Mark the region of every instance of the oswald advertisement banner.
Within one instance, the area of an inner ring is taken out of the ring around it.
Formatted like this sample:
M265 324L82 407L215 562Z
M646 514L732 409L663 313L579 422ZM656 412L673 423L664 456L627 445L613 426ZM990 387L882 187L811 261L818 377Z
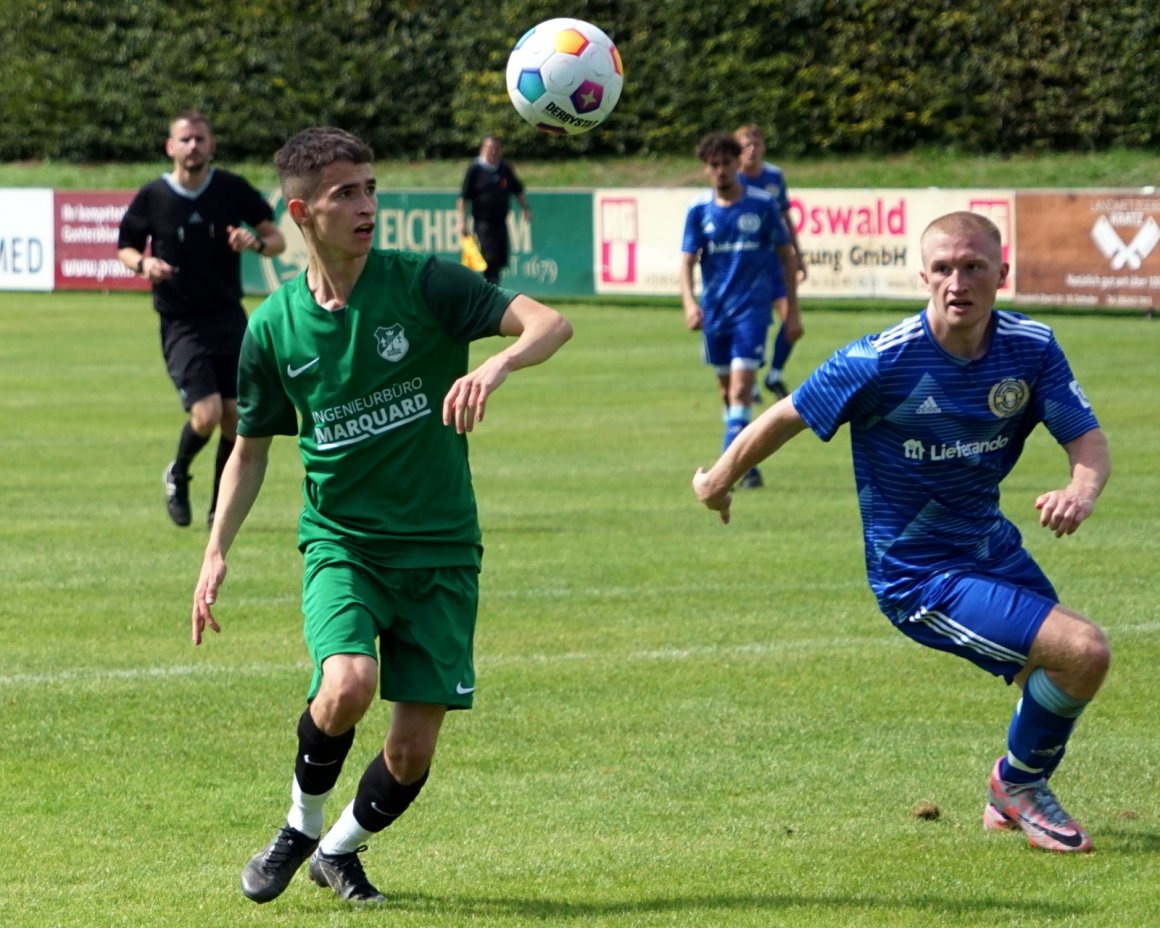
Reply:
M1089 307L1150 308L1160 305L1160 195L1112 190L1104 193L1020 192L1016 198L1016 214L1019 225L1019 249L1022 268L1016 304Z
M500 285L538 296L565 295L585 296L593 294L593 232L589 192L537 192L529 195L534 220L527 223L516 209L508 216L511 256ZM461 246L454 192L412 191L379 191L379 211L376 221L376 247L414 252L428 252L459 263ZM243 263L244 286L248 292L268 292L306 268L307 255L302 235L286 211L278 193L269 198L275 210L275 220L287 243L287 251L271 260L247 254Z
M0 290L51 291L53 287L54 238L53 193L51 189L30 188L26 189L0 189Z
M798 290L803 297L896 298L926 298L919 275L922 265L918 241L925 226L937 216L957 209L984 213L996 223L1002 233L1004 257L1013 267L1001 297L1011 298L1015 286L1014 193L1008 190L892 190L806 189L791 198L790 216L808 265L808 277ZM667 190L645 189L596 189L593 206L599 263L596 276L597 293L679 295L680 247L686 213L693 201L707 191L695 187Z
M1014 293L1018 270L1016 266L1014 190L936 189L919 190L897 189L858 190L848 189L798 189L791 198L790 216L807 263L808 277L799 289L802 297L868 297L892 299L926 299L928 294L921 281L922 259L919 240L926 226L938 216L963 209L985 215L1001 230L1003 257L1012 267L999 298L1010 299Z

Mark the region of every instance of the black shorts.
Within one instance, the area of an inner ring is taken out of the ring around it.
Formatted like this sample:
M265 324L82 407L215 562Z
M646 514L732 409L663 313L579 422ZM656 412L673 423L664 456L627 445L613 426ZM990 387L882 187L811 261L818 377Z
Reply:
M475 233L478 240L481 252L488 265L489 270L503 271L506 267L509 259L509 242L506 221L496 222L483 222L476 220L474 224Z
M167 336L163 331L162 348L168 373L178 391L184 409L188 412L196 402L218 393L223 399L236 400L238 394L237 377L241 343L240 336L232 347L219 344L207 345L204 340L188 332L178 333L170 332Z

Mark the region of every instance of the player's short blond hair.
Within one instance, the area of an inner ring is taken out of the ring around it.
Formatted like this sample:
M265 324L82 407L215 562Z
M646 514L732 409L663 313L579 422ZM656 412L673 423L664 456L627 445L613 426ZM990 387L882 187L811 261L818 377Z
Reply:
M740 125L734 132L733 135L739 142L749 137L754 137L764 142L764 133L758 125L751 123Z
M930 237L936 234L957 235L983 235L993 243L996 256L1001 256L1002 239L1000 231L994 223L984 216L968 211L957 211L940 216L928 224L920 237L920 248L924 263L926 259L927 243Z

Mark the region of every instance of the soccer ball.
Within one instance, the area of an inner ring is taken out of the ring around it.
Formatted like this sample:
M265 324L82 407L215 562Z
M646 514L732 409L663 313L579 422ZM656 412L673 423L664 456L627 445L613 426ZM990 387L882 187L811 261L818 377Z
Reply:
M623 65L615 45L602 30L586 22L570 18L554 18L533 27L519 39L509 58L506 75L508 93L519 115L539 130L559 135L584 133L598 126L609 116L619 99L623 84Z

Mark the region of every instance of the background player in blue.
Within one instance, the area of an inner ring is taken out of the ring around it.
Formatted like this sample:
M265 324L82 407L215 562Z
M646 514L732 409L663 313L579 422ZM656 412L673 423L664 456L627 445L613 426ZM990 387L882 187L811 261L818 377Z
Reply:
M1008 730L1007 751L992 768L982 824L989 830L1020 828L1034 847L1063 852L1091 850L1091 838L1061 807L1047 783L1063 755L1076 720L1106 678L1111 653L1103 631L1085 617L1061 605L1050 583L1022 545L1019 531L999 510L999 484L1016 463L1029 433L1042 421L1068 454L1070 482L1035 499L1042 525L1061 537L1073 533L1090 514L1111 472L1107 441L1050 328L1018 314L994 309L995 297L1009 270L1001 260L1000 233L987 218L960 211L936 219L922 234L923 278L932 298L924 311L875 336L867 336L838 351L788 397L780 401L744 431L709 471L697 470L692 485L699 499L729 522L732 481L808 427L826 441L849 422L869 581L883 612L905 634L924 645L959 655L1023 688Z
M798 318L794 255L776 201L765 191L746 187L737 179L741 146L730 134L715 133L702 138L697 153L714 188L692 204L687 213L682 243L681 289L686 326L693 331L703 330L704 360L715 368L726 413L725 448L750 420L755 374L763 362L765 343L775 301L786 299L789 315ZM760 471L755 467L742 477L741 487L749 488L762 486ZM703 293L699 304L694 293L694 269L700 263Z
M739 177L742 183L764 189L775 198L785 224L796 259L796 281L805 281L808 273L791 217L786 180L780 168L764 160L766 148L762 130L754 124L746 124L735 130L734 136L742 146ZM780 400L789 392L782 381L782 373L795 344L804 333L800 315L788 313L786 303L777 303L777 309L781 320L772 347L770 365L764 379L766 389Z
M189 466L220 427L208 521L213 521L221 475L235 442L238 356L247 321L242 299L240 252L247 250L272 257L284 251L285 244L267 200L242 177L212 166L216 140L208 119L199 112L187 109L172 119L165 148L174 170L140 188L121 220L118 245L121 262L152 283L153 305L160 318L162 348L167 369L189 417L180 436L174 460L164 469L163 478L168 515L177 526L190 525Z

